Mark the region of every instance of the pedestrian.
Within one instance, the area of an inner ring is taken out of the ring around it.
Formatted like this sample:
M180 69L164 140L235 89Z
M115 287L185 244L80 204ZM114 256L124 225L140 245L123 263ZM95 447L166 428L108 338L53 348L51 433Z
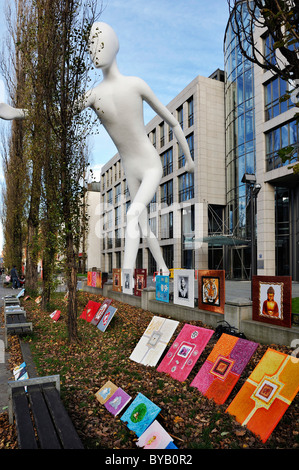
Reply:
M20 286L19 280L18 273L16 269L16 266L12 266L14 267L11 270L11 274L12 288L15 289L19 288Z

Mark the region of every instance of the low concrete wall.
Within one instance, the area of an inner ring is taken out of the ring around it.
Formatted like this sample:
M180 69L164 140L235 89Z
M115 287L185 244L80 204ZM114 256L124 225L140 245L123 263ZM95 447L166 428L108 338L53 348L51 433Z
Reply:
M199 321L213 329L217 327L217 322L224 320L244 334L250 340L258 342L262 344L275 344L284 345L288 347L296 347L296 343L292 346L292 342L299 343L299 327L295 326L291 328L287 328L255 321L252 320L252 302L244 299L238 299L226 302L225 306L224 315L217 313L204 310L197 308L184 307L176 304L157 301L154 287L145 288L142 292L141 297L126 294L112 290L112 284L109 280L102 289L88 286L82 286L84 291L114 299L119 301L151 312L155 314L186 322L191 321Z

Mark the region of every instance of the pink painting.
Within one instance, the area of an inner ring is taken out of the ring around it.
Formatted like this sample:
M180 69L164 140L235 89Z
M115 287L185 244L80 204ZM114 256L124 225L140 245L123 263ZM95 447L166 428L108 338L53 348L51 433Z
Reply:
M187 378L201 354L214 332L213 330L208 329L185 324L183 328L173 343L167 354L164 357L157 369L160 372L166 372L174 378L182 382Z
M139 438L136 444L144 449L165 449L173 439L159 423L156 419L145 431Z

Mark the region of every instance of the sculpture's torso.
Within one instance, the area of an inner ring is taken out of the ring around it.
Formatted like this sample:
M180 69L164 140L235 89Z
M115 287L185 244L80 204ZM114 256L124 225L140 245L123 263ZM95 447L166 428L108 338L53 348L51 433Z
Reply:
M116 78L111 80L104 80L96 87L91 91L92 107L94 110L116 146L121 157L125 172L129 169L130 174L134 173L138 177L143 175L145 170L153 166L161 165L160 159L155 149L148 138L144 124L143 115L142 81L135 77L128 77L121 75Z

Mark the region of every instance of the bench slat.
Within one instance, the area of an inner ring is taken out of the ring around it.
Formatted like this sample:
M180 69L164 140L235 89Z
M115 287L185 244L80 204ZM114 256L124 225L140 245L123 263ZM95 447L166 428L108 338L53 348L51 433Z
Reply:
M14 395L13 402L14 400L14 408L15 420L17 429L18 437L18 442L20 449L37 449L37 446L35 434L32 421L30 415L27 399L24 388L22 391L18 390Z
M42 392L38 385L36 386L28 386L28 393L37 432L41 448L44 449L60 449L61 447L60 443L57 437L53 423L45 402Z
M45 398L49 409L53 419L55 423L56 429L59 434L64 449L83 449L83 446L75 428L62 402L61 401L59 393L55 387L49 387L48 385L44 385L43 388Z

